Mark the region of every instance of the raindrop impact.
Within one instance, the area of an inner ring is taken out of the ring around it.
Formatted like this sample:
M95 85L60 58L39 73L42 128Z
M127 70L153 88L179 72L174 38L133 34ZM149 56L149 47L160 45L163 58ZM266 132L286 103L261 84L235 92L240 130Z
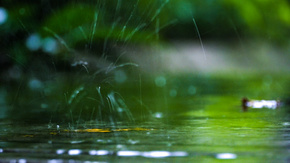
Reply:
M5 9L2 7L0 7L0 25L5 23L8 17L8 13L7 13L6 9Z

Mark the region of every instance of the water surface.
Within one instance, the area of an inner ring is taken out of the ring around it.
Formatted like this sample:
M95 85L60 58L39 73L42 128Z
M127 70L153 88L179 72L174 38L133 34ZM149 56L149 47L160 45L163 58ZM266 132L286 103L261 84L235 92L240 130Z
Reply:
M142 98L143 104L132 110L135 121L114 121L107 123L92 121L71 124L52 122L34 124L3 120L0 125L1 131L0 136L0 159L4 162L14 161L25 162L81 162L85 161L92 162L96 161L105 162L131 162L135 161L150 162L171 162L210 161L229 160L239 162L285 162L290 161L289 135L290 125L289 106L284 105L276 109L256 109L250 108L245 112L241 106L241 98L246 95L258 98L264 97L268 99L272 97L282 97L286 95L285 84L287 79L273 79L267 88L264 79L258 80L248 79L240 80L211 78L211 80L195 80L198 78L182 78L164 77L167 83L160 87L150 83L146 85L146 80L142 81ZM128 91L124 98L129 97L130 91L123 84L122 88ZM155 87L155 91L148 89ZM272 92L266 92L272 88Z

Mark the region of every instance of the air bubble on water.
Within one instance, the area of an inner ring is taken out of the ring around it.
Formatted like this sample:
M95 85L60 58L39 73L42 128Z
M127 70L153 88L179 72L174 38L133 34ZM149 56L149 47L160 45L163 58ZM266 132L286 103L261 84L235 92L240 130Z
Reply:
M114 78L117 83L123 83L127 80L127 76L125 72L122 70L118 70L114 72Z
M158 76L160 77L156 77L155 80L155 84L159 87L164 87L166 84L166 78L162 76Z
M158 118L163 118L163 113L159 112L157 112L153 114L153 117Z
M37 79L31 79L28 84L29 88L33 90L37 90L43 88L43 85L41 81Z
M177 90L175 89L171 89L169 93L170 96L172 97L176 97L177 93Z
M58 45L56 40L55 39L51 37L48 37L44 39L43 42L42 48L44 52L52 54L55 54L56 53L58 49Z
M196 93L196 88L193 86L189 86L188 90L188 94L191 95L197 94Z
M7 13L6 9L5 9L2 7L0 7L0 25L5 23L8 17L8 13Z
M27 38L26 42L26 46L29 50L34 51L38 50L40 48L42 44L41 37L40 38L39 34L35 34L37 33L31 35Z

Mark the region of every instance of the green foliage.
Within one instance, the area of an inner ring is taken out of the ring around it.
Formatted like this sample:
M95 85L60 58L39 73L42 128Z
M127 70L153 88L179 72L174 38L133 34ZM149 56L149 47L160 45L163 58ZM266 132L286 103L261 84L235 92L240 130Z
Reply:
M222 2L229 8L233 8L238 13L234 13L240 17L239 21L243 23L246 27L245 31L254 36L264 38L270 38L270 40L283 41L288 40L289 36L290 16L289 18L290 12L290 8L289 4L286 0L282 0L278 2L274 1L266 0L242 1L230 0L226 0Z

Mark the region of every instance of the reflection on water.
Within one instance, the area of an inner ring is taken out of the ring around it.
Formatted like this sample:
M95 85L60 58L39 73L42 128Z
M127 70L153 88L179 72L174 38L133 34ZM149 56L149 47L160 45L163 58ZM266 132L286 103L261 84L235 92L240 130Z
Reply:
M237 155L232 153L220 153L216 155L216 158L219 159L236 159L237 157Z

